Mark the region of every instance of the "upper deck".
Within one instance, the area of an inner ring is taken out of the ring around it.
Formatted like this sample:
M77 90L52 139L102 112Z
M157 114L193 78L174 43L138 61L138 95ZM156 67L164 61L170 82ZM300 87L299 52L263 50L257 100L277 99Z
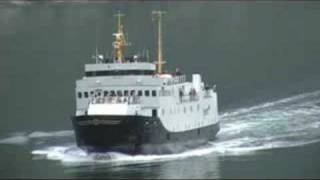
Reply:
M104 63L92 64L86 64L85 67L85 76L87 77L102 76L109 76L128 75L152 75L155 73L156 69L156 65L152 63L148 62L140 62L136 61L132 62L128 61L123 61L125 62Z
M148 51L143 51L132 56L125 56L125 48L132 44L128 42L124 31L124 27L121 21L122 14L119 12L116 17L118 17L118 25L117 32L112 35L116 38L112 44L113 50L109 57L99 54L97 48L94 57L95 59L95 63L85 65L85 73L83 77L76 82L77 89L85 90L102 87L136 87L151 86L155 87L166 86L185 83L186 79L185 76L178 71L171 73L164 69L165 62L163 59L161 33L161 14L156 13L158 21L158 58L152 62L150 61Z
M154 73L154 71L150 72L150 74L144 73L150 70L127 70L129 69L115 70L113 69L109 71L107 70L95 71L95 73L88 76L88 72L86 72L87 75L80 79L76 81L76 88L93 88L109 86L117 87L121 87L128 86L126 87L137 86L155 86L159 87L164 86L168 86L187 82L186 79L186 75L182 74L161 74L161 75Z

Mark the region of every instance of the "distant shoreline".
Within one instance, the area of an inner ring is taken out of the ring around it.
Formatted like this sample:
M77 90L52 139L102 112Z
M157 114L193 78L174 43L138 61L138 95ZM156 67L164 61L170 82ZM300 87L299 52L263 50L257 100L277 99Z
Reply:
M112 1L113 0L0 0L0 4L4 4L21 5L25 5L39 3L45 3L47 4L52 3L50 4L57 3L90 3L104 3Z

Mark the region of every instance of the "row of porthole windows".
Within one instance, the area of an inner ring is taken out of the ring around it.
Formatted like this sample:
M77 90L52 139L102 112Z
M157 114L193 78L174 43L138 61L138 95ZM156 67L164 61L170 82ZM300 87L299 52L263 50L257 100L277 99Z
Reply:
M152 97L156 97L157 95L157 91L155 90L137 90L123 90L125 91L117 90L118 91L113 90L107 91L109 90L105 90L104 92L103 90L103 96L130 96L128 95L132 96L136 95L139 96L143 96L144 93L144 96L149 97L151 95ZM78 97L79 99L84 98L88 98L89 96L89 92L85 91L86 92L78 92ZM102 92L97 92L96 96L101 96L102 94ZM91 91L90 94L92 96L94 96L94 91Z
M173 114L179 114L180 112L180 107L177 107L176 105L176 107L168 109L168 113ZM186 109L188 109L185 105L183 108L183 113L187 113L188 110ZM199 112L200 110L200 105L198 104L197 103L196 110L197 111ZM166 112L164 108L163 108L161 112L162 114L162 116L164 116ZM191 112L193 112L193 107L194 106L190 105L189 110ZM209 106L210 108L210 105Z

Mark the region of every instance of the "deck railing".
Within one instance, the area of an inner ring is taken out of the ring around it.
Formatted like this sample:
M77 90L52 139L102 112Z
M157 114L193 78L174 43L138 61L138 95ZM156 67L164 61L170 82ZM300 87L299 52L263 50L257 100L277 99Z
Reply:
M186 76L184 75L178 75L180 76L176 76L170 79L168 79L168 82L167 80L166 85L172 85L181 83L186 82Z

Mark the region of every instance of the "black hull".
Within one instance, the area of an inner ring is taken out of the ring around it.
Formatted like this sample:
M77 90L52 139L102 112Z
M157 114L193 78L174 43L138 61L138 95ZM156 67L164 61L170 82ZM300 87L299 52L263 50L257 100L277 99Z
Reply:
M163 126L160 120L156 117L132 116L77 116L72 119L77 145L81 148L91 152L102 152L113 151L131 154L168 154L177 153L206 144L210 141L214 139L220 128L219 127L219 123L197 129L176 133L167 131Z

